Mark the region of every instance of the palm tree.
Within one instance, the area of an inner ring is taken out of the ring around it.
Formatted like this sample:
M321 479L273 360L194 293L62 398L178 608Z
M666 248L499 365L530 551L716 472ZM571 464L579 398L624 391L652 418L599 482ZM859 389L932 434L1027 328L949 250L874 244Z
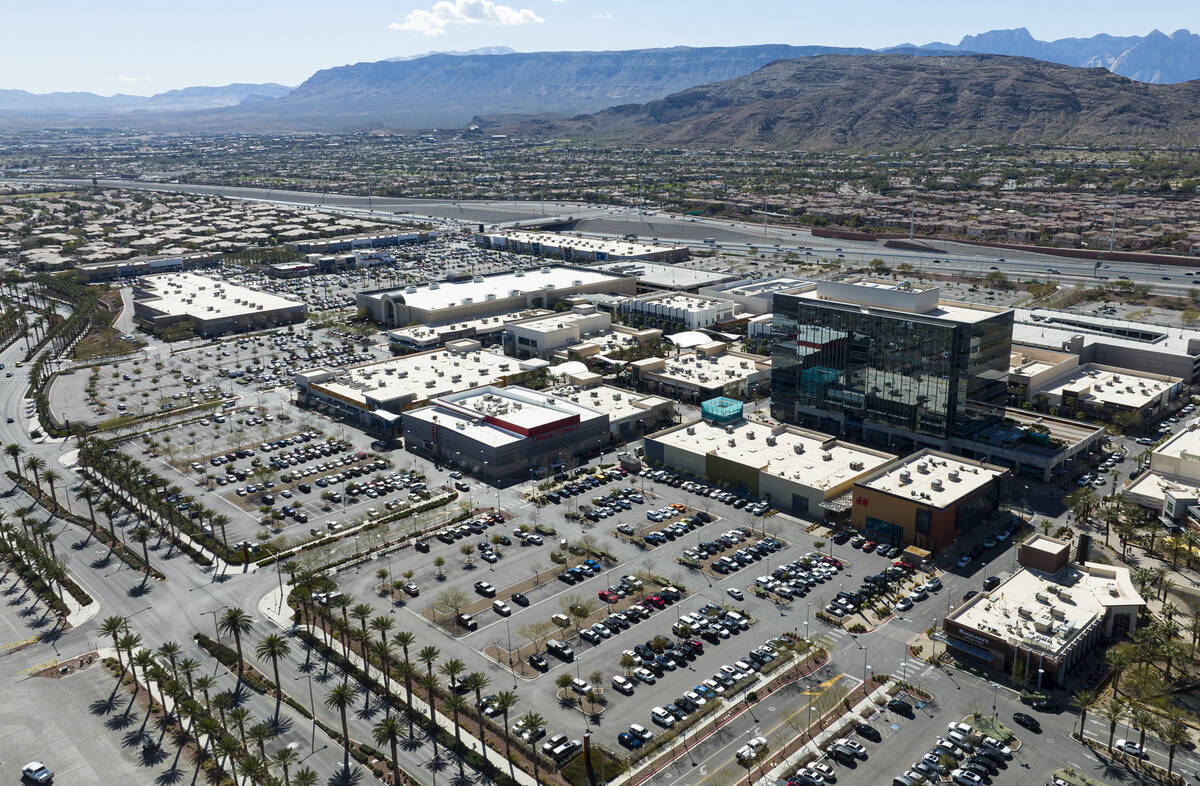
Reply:
M240 739L244 747L246 743L246 736L245 725L252 715L248 707L242 706L237 706L228 711L228 718L234 722L238 729Z
M226 712L232 708L234 700L231 694L223 691L213 696L212 702L212 706L217 710L222 728L227 726Z
M161 645L157 651L158 655L167 659L170 665L172 674L177 672L176 664L178 657L181 652L181 647L177 642L169 641Z
M438 667L438 672L449 679L452 692L457 684L457 678L467 668L461 659L454 658L444 662Z
M319 779L318 773L310 768L305 767L296 772L293 781L295 786L316 786Z
M482 705L482 691L486 689L490 684L490 678L481 672L470 672L462 681L463 689L473 691L475 695L477 708ZM481 744L485 744L485 736L484 715L480 711L479 718L480 727L479 730L479 737Z
M400 784L397 748L397 743L400 732L400 721L396 716L386 715L373 727L373 737L376 745L382 745L386 742L390 747L393 778L393 784Z
M10 443L4 446L4 452L13 462L14 468L19 476L23 477L19 457L26 451L23 447L16 443Z
M51 467L42 474L42 478L48 483L53 502L57 505L56 488L56 482L62 479L61 473Z
M216 686L215 680L211 677L207 675L201 675L195 679L194 690L200 691L204 701L204 706L206 711L211 707L211 703L209 695L209 691Z
M337 708L340 713L344 748L344 759L348 766L350 740L348 732L347 713L347 708L353 704L357 695L356 688L348 682L341 682L329 690L324 699L324 705L329 709Z
M193 674L200 668L199 662L191 658L185 658L178 663L177 672L182 675L186 682L189 697L194 698Z
M239 607L234 607L227 610L220 618L218 628L222 631L234 637L236 650L239 659L237 671L239 682L243 672L243 662L241 640L242 635L248 633L252 628L252 620L249 614Z
M40 471L44 469L46 465L44 460L36 456L31 456L25 460L24 466L33 476L35 486L40 492Z
M443 706L451 712L454 728L456 750L461 750L462 745L460 733L459 714L467 709L467 704L460 694L455 693L451 693L444 702ZM463 761L460 756L460 768Z
M133 666L132 661L134 649L140 646L142 638L139 634L126 632L119 639L118 648L125 650L132 671ZM136 682L135 684L135 695L136 693Z
M1134 705L1132 719L1133 726L1139 730L1139 747L1144 747L1145 738L1147 727L1152 726L1155 721L1155 716L1144 707L1140 705Z
M1190 738L1188 730L1178 715L1172 714L1169 719L1159 730L1163 741L1169 745L1168 758L1168 781L1173 771L1173 761L1177 746L1186 743Z
M1132 653L1129 647L1124 645L1119 645L1105 652L1105 660L1112 675L1112 687L1114 695L1118 695L1118 688L1121 676L1132 663Z
M380 641L386 641L387 636L390 631L395 625L395 620L390 617L381 615L373 618L370 622L369 627L379 635Z
M122 673L124 672L125 668L121 655L121 648L119 640L120 636L127 631L127 623L125 618L115 614L104 619L97 631L100 634L111 638L117 655L119 665Z
M428 694L428 700L431 725L431 739L433 740L434 752L434 759L437 760L437 735L438 727L436 717L436 707L435 696L438 683L437 678L430 673L420 677L418 681Z
M384 692L387 699L384 703L385 707L385 711L390 712L391 705L390 700L391 695L390 688L391 661L394 654L394 645L386 639L372 642L370 648L372 654L378 658L381 664L384 677Z
M150 530L144 525L138 525L130 534L130 538L142 546L144 563L147 577L151 570L151 564L148 555L148 542L151 536Z
M504 722L505 756L509 760L510 766L510 774L513 767L510 752L510 744L509 711L519 702L519 697L517 693L510 690L506 690L497 694L495 702L497 707L502 714Z
M287 656L290 652L290 644L286 637L278 634L269 634L257 644L255 651L256 655L260 660L270 658L273 667L277 704L281 701L282 689L279 673L278 660Z
M361 627L362 643L361 653L364 664L364 669L369 670L366 646L368 638L367 627L367 622L374 612L373 607L366 603L360 603L353 606L349 613L352 618L359 622Z
M252 726L247 733L247 737L258 746L261 756L266 757L265 742L277 736L274 728L269 724L260 722Z
M1102 710L1102 714L1110 722L1110 734L1108 742L1108 751L1112 751L1116 728L1119 721L1125 711L1126 702L1118 697L1114 694Z
M94 531L96 524L94 506L94 502L98 495L98 491L93 486L83 483L76 495L78 499L85 501L88 509L90 528Z
M533 772L535 783L539 783L538 772L538 752L534 741L537 738L532 735L537 729L546 725L545 718L535 711L529 711L522 716L520 720L523 724L523 728L529 735L531 749L532 753L531 757L534 770Z
M285 746L277 749L271 754L271 758L274 763L282 769L285 786L290 786L289 767L298 760L298 755L294 749Z
M1095 706L1098 698L1095 692L1086 690L1082 690L1074 693L1071 698L1072 703L1080 709L1080 722L1081 734L1085 725L1088 711Z

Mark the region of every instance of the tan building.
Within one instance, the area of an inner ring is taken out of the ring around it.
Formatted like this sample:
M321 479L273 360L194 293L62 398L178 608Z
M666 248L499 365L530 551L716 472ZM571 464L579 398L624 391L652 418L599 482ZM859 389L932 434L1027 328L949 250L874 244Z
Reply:
M1012 675L1025 684L1040 689L1063 686L1064 679L1090 651L1110 641L1127 636L1137 628L1139 613L1146 603L1133 586L1127 568L1088 562L1080 564L1069 561L1070 542L1036 534L1020 546L1018 556L1023 567L991 590L983 592L955 609L944 619L941 632L933 636L959 655Z
M645 460L653 466L664 467L684 475L718 484L737 492L759 497L784 510L813 519L823 518L830 502L846 494L857 479L895 459L894 455L846 443L828 435L788 426L773 426L745 421L721 425L701 420L669 428L643 438Z
M913 545L935 551L944 548L979 526L987 524L997 514L1010 473L1006 468L931 450L923 450L886 465L854 482L851 524L871 540L894 545Z

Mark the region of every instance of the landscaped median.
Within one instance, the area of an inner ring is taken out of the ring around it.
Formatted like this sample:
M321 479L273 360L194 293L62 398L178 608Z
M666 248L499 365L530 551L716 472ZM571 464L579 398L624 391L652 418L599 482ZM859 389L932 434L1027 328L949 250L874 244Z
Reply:
M1172 771L1169 775L1166 769L1152 763L1146 759L1136 757L1114 748L1109 748L1105 743L1084 737L1078 732L1072 732L1072 738L1087 746L1100 757L1113 760L1136 772L1172 786L1185 786L1188 782L1187 778ZM1173 766L1173 752L1171 756ZM1082 777L1076 774L1076 778Z

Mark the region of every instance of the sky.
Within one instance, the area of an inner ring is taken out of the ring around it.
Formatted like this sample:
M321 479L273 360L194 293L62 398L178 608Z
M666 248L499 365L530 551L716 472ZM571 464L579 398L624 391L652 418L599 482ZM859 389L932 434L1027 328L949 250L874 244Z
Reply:
M683 45L702 46L773 43L881 47L905 43L958 42L962 36L1000 28L1027 27L1036 38L1086 37L1099 33L1126 35L1200 27L1196 0L1146 0L1136 3L1107 0L1010 0L1000 3L929 0L844 0L834 3L805 0L391 0L207 0L203 2L128 0L7 0L0 29L0 86L37 92L82 91L146 95L193 85L220 85L235 82L275 82L295 86L321 68L443 50L463 51L486 46L507 46L520 51L625 49Z

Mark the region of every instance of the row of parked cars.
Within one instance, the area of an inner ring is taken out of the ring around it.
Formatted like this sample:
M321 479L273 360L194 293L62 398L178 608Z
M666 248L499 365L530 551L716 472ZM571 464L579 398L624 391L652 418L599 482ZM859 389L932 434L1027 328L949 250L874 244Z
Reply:
M742 682L759 672L766 664L784 656L783 649L788 645L784 639L773 639L751 650L744 659L739 659L730 664L723 664L711 677L699 683L691 690L686 691L678 698L651 708L650 714L652 722L665 728L670 728L683 721L711 701L717 701ZM629 740L619 735L618 741L627 747Z
M589 472L585 469L573 479L568 480L565 475L559 477L565 481L561 487L545 495L546 499L551 502L557 504L568 498L581 494L589 490L626 477L629 472L620 468L612 468L604 471ZM622 497L631 501L635 493L633 489L622 489ZM637 499L639 503L645 499Z
M736 509L744 509L753 515L761 516L767 514L771 508L769 504L763 501L741 496L725 490L700 482L686 480L674 473L664 470L654 470L650 468L645 468L640 472L640 476L648 480L665 484L676 488L730 505Z
M799 597L804 597L812 587L830 580L843 569L844 563L835 558L815 552L810 552L799 559L776 567L769 576L758 576L755 581L756 586L766 591L788 600Z
M989 779L998 774L1012 756L1011 749L995 738L977 733L967 723L948 723L946 735L937 737L933 746L906 771L893 779L893 786L918 786L927 782L934 783L946 777L959 786L981 786L985 778Z
M732 554L719 557L710 563L710 568L715 572L723 575L733 573L762 559L771 553L783 549L783 544L773 537L763 537L753 544L736 550ZM732 538L730 534L735 532L743 538L748 538L752 533L748 528L741 528L724 535L714 541L701 544L710 554L731 548L740 542Z

